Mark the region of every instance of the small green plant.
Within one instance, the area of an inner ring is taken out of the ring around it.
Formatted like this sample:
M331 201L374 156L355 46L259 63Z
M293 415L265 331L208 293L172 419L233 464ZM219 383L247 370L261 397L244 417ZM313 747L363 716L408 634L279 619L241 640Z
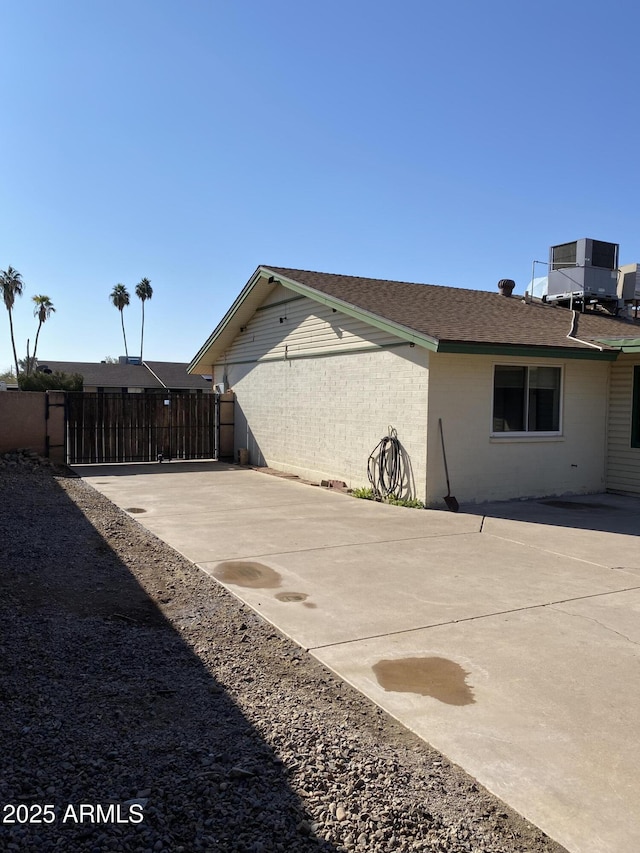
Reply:
M384 502L394 505L412 508L424 509L424 504L420 501L416 499L404 499L398 498L393 495L389 495Z
M357 498L382 502L392 505L414 508L424 509L424 504L420 501L416 499L405 499L399 498L392 494L384 498L377 495L371 487L360 487L352 490L351 495Z
M359 487L361 488L356 488L351 491L351 495L354 497L367 500L376 500L378 499L374 493L372 488L368 487Z

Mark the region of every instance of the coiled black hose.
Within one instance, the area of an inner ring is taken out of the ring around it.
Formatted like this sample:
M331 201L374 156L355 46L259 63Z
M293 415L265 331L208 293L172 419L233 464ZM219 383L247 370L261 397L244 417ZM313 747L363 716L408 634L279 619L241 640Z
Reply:
M398 497L402 484L402 456L401 447L395 428L389 427L389 434L383 438L369 456L368 463L368 478L374 493L378 498L385 498L391 495Z

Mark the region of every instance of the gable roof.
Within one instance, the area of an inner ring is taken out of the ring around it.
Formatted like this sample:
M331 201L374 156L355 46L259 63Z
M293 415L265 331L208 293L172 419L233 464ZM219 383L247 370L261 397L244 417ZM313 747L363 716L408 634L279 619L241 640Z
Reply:
M620 348L616 340L636 340L640 338L640 324L595 312L578 313L547 303L525 301L520 297L469 289L340 275L278 267L260 266L256 271L225 316L190 364L189 371L209 369L215 358L225 350L269 293L278 283L293 291L437 352L499 352L516 354L516 350L529 351L534 348L541 355L561 354L568 357L613 359Z
M211 390L212 386L211 382L198 375L191 375L187 372L188 364L182 363L155 361L149 361L145 360L143 363L160 381L165 388L186 389L194 389Z
M146 362L135 364L52 361L38 358L38 364L40 368L47 366L51 371L69 374L77 373L82 375L86 386L107 387L130 387L161 390L166 388L211 390L211 384L201 376L187 374L187 363L161 362Z

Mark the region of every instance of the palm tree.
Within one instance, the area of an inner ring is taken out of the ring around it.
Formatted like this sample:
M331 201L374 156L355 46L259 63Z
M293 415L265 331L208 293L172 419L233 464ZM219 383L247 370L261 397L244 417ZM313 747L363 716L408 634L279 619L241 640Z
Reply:
M23 281L20 273L11 266L9 266L6 271L0 271L0 288L2 289L3 299L9 315L10 331L17 379L19 376L19 368L15 342L12 318L12 312L16 296L21 296L23 289Z
M143 351L144 322L145 306L145 301L152 298L153 292L149 278L143 278L136 287L135 293L142 302L142 317L141 338L140 359L142 363Z
M118 283L120 284L115 285L110 295L111 302L121 313L122 330L123 334L125 350L125 354L128 360L128 353L123 315L123 309L130 304L130 297L125 285Z
M32 364L36 364L37 349L39 336L42 325L50 318L51 314L55 312L55 308L49 297L45 295L36 295L31 298L34 303L34 317L38 317L39 323L36 335L32 360Z

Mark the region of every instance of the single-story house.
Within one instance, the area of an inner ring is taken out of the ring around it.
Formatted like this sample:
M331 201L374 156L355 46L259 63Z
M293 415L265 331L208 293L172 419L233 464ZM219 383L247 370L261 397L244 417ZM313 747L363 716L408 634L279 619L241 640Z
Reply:
M48 372L61 372L67 374L81 374L84 380L83 390L87 392L136 393L172 391L186 391L211 393L212 389L212 382L199 375L190 375L187 371L188 364L171 362L128 360L124 357L115 363L107 362L81 362L53 361L39 358L36 369Z
M431 506L442 505L447 490L439 423L444 437L452 494L466 502L616 491L640 495L640 323L595 310L579 311L497 291L491 292L259 266L189 366L190 374L210 374L236 394L235 449L247 448L251 464L265 465L311 479L339 479L354 487L367 485L368 456L392 426L396 431L410 467L411 495Z

